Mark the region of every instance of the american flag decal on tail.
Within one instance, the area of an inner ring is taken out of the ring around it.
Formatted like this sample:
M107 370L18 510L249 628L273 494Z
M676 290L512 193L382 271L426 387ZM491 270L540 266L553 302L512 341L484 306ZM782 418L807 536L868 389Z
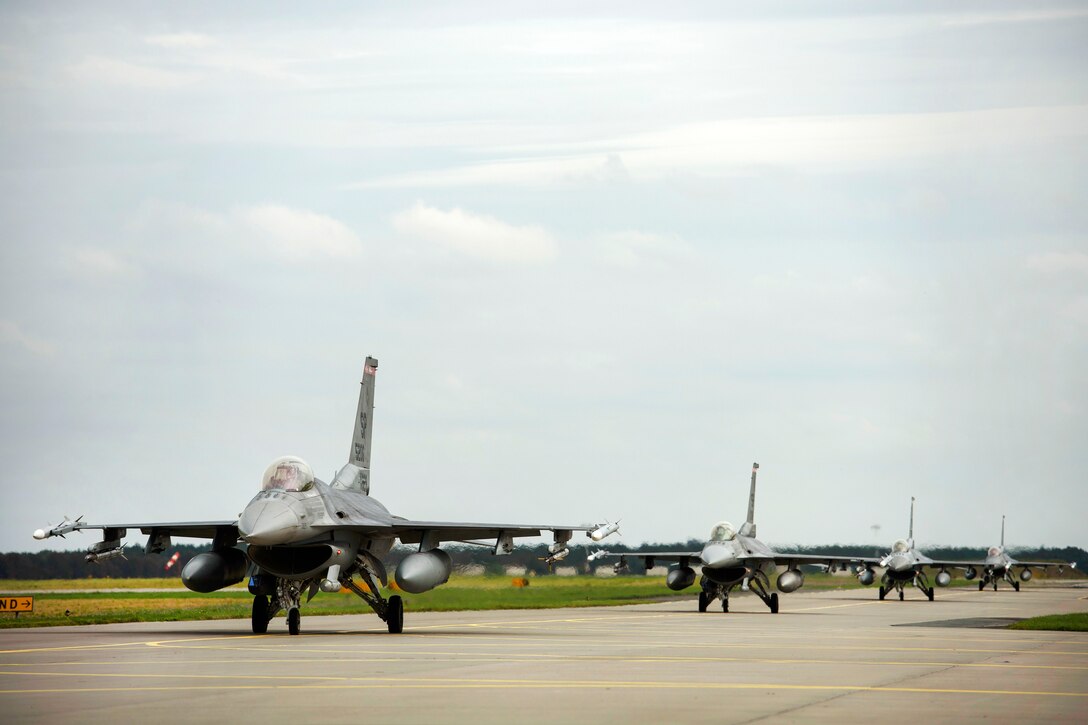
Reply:
M377 367L369 364L364 367L364 375L374 376L376 375Z

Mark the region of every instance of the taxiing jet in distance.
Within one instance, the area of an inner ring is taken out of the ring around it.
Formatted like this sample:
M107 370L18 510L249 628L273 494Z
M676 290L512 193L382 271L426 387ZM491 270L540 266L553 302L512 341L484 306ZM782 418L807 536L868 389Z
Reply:
M1013 568L1020 567L1019 578L1023 583L1030 580L1033 574L1030 568L1040 568L1045 569L1051 566L1056 566L1059 574L1063 572L1065 564L1053 562L1024 562L1016 560L1005 551L1005 514L1002 519L1000 545L988 548L986 559L982 567L982 577L979 582L979 591L983 590L988 584L992 584L993 590L997 590L998 582L1003 580L1012 586L1015 591L1019 591L1020 583L1013 576ZM976 575L976 570L972 566L965 575L967 579L973 579ZM1074 569L1077 563L1073 562L1069 565Z
M858 557L812 554L792 554L775 551L757 538L754 517L756 480L759 464L753 462L747 520L737 531L729 522L720 522L713 527L709 538L699 552L639 552L609 555L621 557L616 570L626 567L626 557L641 558L649 570L658 561L675 561L666 574L666 585L676 592L695 584L697 565L701 571L698 607L700 612L705 612L713 601L720 600L723 612L729 612L729 593L736 588L754 591L773 613L779 613L778 592L771 592L770 577L777 575L776 586L783 594L795 591L804 584L804 574L798 567L802 565L818 565L831 568L861 561ZM785 572L777 574L778 565L786 566Z

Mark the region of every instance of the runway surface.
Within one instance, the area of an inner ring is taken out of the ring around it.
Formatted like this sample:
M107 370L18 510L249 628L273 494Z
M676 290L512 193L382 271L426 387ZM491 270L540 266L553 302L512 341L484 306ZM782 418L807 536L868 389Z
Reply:
M301 636L289 636L282 617L273 622L268 635L250 635L248 621L149 623L0 631L0 711L4 722L224 722L224 718L273 722L542 723L599 721L603 723L892 722L1088 722L1088 633L1014 631L985 626L1034 615L1088 611L1088 588L1030 586L1020 591L939 590L933 603L912 589L905 600L878 601L874 589L782 595L781 613L773 615L752 595L733 596L730 612L697 613L694 592L690 600L624 607L448 613L406 613L404 635L389 635L376 616L305 617Z

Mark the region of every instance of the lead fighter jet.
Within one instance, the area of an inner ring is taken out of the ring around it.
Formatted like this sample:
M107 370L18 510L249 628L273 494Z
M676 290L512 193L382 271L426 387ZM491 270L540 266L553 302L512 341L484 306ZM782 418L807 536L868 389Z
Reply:
M247 505L237 520L165 523L93 524L77 519L33 534L36 540L88 529L103 531L102 541L92 546L86 557L88 563L124 555L122 540L129 529L138 529L149 537L144 551L157 554L171 546L171 536L211 539L212 551L196 555L182 570L182 583L195 592L212 592L249 578L248 587L253 596L252 632L266 633L270 620L286 609L288 630L293 636L300 632L300 600L305 591L308 602L318 591L335 592L344 587L358 595L386 622L390 634L403 630L403 604L400 596L383 597L380 590L389 580L382 559L397 541L419 547L399 564L394 575L397 586L410 593L422 593L448 581L452 559L438 545L447 541L489 546L496 555L512 552L515 538L539 536L542 529L554 532L554 543L548 548L553 556L564 557L574 530L602 538L610 533L605 525L491 524L412 520L393 515L369 494L370 457L375 380L378 360L368 357L365 364L349 457L330 484L317 479L305 461L292 455L275 460L265 471L260 492Z
M777 574L777 565L784 565L787 569L777 576L777 588L784 593L796 591L804 584L804 574L798 567L802 565L817 565L829 569L859 562L860 558L831 555L792 554L775 551L757 538L754 511L756 480L759 464L753 463L747 521L738 532L729 522L721 522L713 527L710 538L699 552L638 552L630 554L607 554L620 557L615 570L622 571L629 556L643 559L648 570L659 560L678 562L669 568L665 584L676 592L695 584L696 572L692 565L701 566L700 588L698 606L700 612L705 612L713 601L720 600L724 612L729 612L729 593L739 585L743 590L753 590L774 614L779 612L778 594L770 591L770 576Z

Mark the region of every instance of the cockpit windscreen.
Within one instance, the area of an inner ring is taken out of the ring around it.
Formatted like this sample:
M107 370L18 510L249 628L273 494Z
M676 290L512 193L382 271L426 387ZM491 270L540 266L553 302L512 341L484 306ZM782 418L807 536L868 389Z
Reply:
M308 464L300 458L292 456L285 456L272 462L265 471L262 481L262 490L305 491L313 487L314 475Z
M731 523L723 521L715 525L712 530L710 536L710 541L730 541L735 538L736 532Z

